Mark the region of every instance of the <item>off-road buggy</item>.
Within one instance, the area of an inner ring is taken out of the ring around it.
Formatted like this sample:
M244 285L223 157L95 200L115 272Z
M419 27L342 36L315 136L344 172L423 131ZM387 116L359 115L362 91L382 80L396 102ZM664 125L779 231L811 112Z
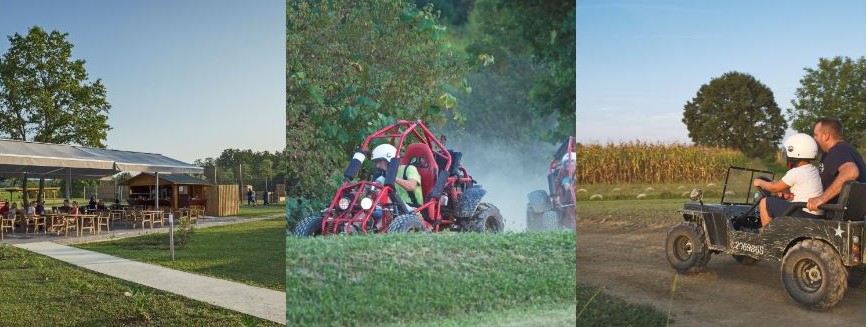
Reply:
M421 232L449 230L463 232L501 232L505 226L497 206L481 201L486 192L460 163L462 153L446 149L421 121L405 121L401 120L368 136L353 156L345 172L342 186L338 189L329 206L317 215L306 217L295 228L295 236L307 236L339 234L398 232ZM387 170L372 174L384 176L383 182L356 179L371 147L387 142L397 149L396 156L390 160ZM400 165L414 165L420 174L423 199L411 211L403 199L397 195L395 182Z
M686 203L680 211L685 221L671 229L667 235L666 246L667 258L674 269L681 273L704 270L712 254L728 254L741 264L752 264L760 260L772 260L781 261L781 277L783 285L792 299L809 308L819 310L831 308L841 300L848 287L855 287L863 281L863 264L862 241L864 237L864 216L866 212L866 184L854 182L846 183L836 202L819 206L825 212L821 218L807 218L791 216L794 210L802 210L806 203L796 203L780 217L776 217L766 226L761 228L758 204L761 198L774 195L757 187L754 197L751 182L754 178L772 179L774 174L766 171L731 166L727 171L721 204L703 204L702 199L702 190L694 189L690 197L694 202ZM748 185L747 192L738 194L728 191L733 184L732 175L739 175L749 177L742 185Z
M527 230L533 231L562 229L563 228L574 229L576 224L575 165L575 158L574 137L568 137L554 154L552 160L549 165L547 178L548 184L548 191L536 190L528 194L527 213ZM563 185L563 178L570 181L567 185Z

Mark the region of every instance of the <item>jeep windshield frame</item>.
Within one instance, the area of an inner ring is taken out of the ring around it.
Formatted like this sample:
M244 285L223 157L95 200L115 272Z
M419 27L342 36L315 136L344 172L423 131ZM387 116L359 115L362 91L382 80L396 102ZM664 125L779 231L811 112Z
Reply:
M769 174L771 179L775 181L775 173L771 171L749 168L734 166L729 166L726 174L721 197L721 204L726 205L752 205L755 203L750 201L752 194L753 187L751 181L755 179L756 175L761 176ZM732 199L726 199L729 197L727 193L732 171L743 171L748 172L749 177L748 182L748 187L745 193L745 197L742 202L738 202L734 199L740 196L735 194L730 196Z

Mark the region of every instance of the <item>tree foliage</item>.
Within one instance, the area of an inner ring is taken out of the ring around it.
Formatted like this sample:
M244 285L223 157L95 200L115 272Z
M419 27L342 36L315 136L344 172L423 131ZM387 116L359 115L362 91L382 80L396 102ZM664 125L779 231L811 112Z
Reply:
M804 68L806 73L800 81L801 86L795 92L796 97L792 102L793 108L789 109L788 113L792 123L792 128L798 131L811 134L816 120L824 116L840 118L845 129L846 139L850 142L861 147L866 146L866 56L855 60L847 57L835 57L831 59L821 57L816 68Z
M285 169L285 153L280 152L258 151L234 149L225 149L218 157L195 160L194 164L204 168L204 178L218 184L239 184L242 178L244 184L251 185L257 190L263 189L267 182L268 189L273 191L276 183L284 183ZM213 179L216 171L216 180Z
M474 74L495 74L502 78L515 79L531 77L531 84L504 92L516 92L529 100L529 107L514 108L500 116L504 118L525 116L527 111L535 118L526 122L544 125L546 120L555 119L555 123L548 128L538 129L532 135L554 142L559 142L565 136L575 134L575 3L571 1L559 1L481 0L476 2L470 20L473 41L467 48L468 53L483 57L487 52L496 58L494 70ZM527 60L535 64L530 75L517 75L527 71L522 61ZM500 111L501 108L479 108L480 111Z
M747 74L736 72L729 72L720 77L714 78L707 84L702 85L694 98L685 104L683 121L687 126L691 140L697 145L727 147L737 149L752 157L766 157L774 154L776 146L784 135L787 125L770 89L752 76Z
M473 7L474 0L415 0L416 7L424 7L431 3L435 11L440 16L442 21L454 26L461 26L466 24Z
M86 146L103 147L109 128L107 114L111 106L106 99L106 89L99 78L90 83L84 59L72 59L73 46L67 39L68 34L55 30L50 33L34 25L25 36L16 33L8 37L10 47L0 60L0 135L10 139L66 144L72 143Z
M454 106L454 96L446 90L445 85L458 85L470 67L466 59L453 49L445 37L446 27L439 24L431 5L420 9L410 2L381 0L361 1L336 0L319 2L295 1L287 3L287 95L286 114L289 193L296 196L321 197L333 190L328 187L335 174L366 135L398 119L421 119L441 125L446 119L442 112L452 112L458 121L462 117Z

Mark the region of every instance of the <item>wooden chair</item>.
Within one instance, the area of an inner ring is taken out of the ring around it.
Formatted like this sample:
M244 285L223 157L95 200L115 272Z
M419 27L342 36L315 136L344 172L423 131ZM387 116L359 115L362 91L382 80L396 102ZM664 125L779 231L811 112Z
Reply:
M84 230L88 230L91 235L95 233L97 228L96 219L96 215L87 214L89 215L81 215L77 218L81 225L78 229L80 232L79 236L83 235Z
M162 221L161 214L157 212L153 211L148 211L143 213L143 219L142 228L144 228L144 224L147 223L150 225L150 229L152 230L154 226L154 224L159 223L162 225Z
M4 231L8 229L9 230L14 234L15 222L14 216L12 217L8 217L10 216L3 215L0 219L0 237L2 237Z
M124 217L125 212L123 211L113 210L109 212L109 215L110 219L112 222L117 221L121 221L125 218Z
M112 218L110 212L106 211L101 211L96 218L97 228L97 233L101 233L102 229L103 225L107 231L110 231L110 224L112 220Z
M45 231L46 227L45 217L40 216L36 215L25 215L25 234L27 233L29 225L33 227L33 233L35 234L38 232L40 225Z
M79 235L78 231L79 221L78 216L67 215L63 215L58 219L56 219L58 224L60 224L59 229L57 229L58 236L62 230L68 238L68 232L70 229L74 231L76 235Z
M144 223L146 219L145 213L142 212L138 210L132 210L125 216L127 216L127 220L132 223L132 228L134 229L138 223L141 225L142 229L144 228Z

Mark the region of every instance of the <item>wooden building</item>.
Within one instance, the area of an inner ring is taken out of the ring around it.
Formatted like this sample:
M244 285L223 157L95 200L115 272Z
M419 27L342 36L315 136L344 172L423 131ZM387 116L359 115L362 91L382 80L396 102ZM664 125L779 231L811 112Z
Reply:
M209 189L212 185L210 182L183 174L159 174L158 192L155 190L156 182L154 174L146 173L141 173L125 181L120 184L129 186L129 191L127 201L129 205L138 206L153 206L157 195L159 198L159 203L160 207L170 207L174 209L196 206L206 208L208 199Z

